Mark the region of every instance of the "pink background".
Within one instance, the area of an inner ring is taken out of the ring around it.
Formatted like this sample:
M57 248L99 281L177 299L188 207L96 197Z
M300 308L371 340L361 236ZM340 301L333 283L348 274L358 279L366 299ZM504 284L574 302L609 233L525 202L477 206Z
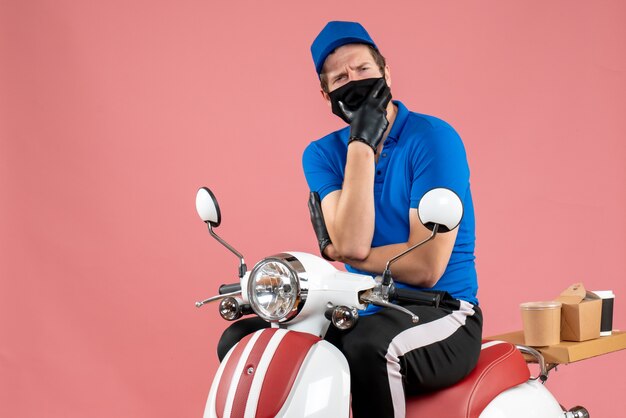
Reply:
M0 417L200 417L216 365L215 344L226 324L211 307L196 311L193 302L216 293L217 284L236 280L236 259L211 239L194 211L195 189L206 184L218 195L224 217L219 233L244 253L250 266L266 255L287 249L317 251L306 208L308 192L299 162L306 144L341 125L321 100L308 47L328 19L359 20L367 27L391 65L394 95L414 110L443 117L458 129L468 150L477 217L477 262L486 335L521 328L519 302L553 298L571 283L582 281L590 289L612 289L616 292L615 328L626 327L626 117L626 4L622 1L466 1L338 2L252 1L131 1L3 0L0 8ZM562 367L547 383L563 405L586 405L595 417L611 417L626 392L626 355L626 351Z

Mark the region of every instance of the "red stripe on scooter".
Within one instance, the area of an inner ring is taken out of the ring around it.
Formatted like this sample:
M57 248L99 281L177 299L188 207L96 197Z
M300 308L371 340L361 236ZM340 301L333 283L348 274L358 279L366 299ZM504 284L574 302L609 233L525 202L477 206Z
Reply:
M263 385L261 389L256 412L256 416L261 417L273 417L277 415L287 398L303 362L306 356L309 352L312 346L321 340L320 338L310 334L291 331L284 336L277 349L269 365L264 381L270 383L267 385Z
M226 403L229 390L233 380L234 373L243 353L245 348L253 336L255 334L249 334L242 339L236 346L228 359L221 377L220 380L216 395L215 407L218 418L223 418L225 414Z
M259 363L267 345L274 334L279 329L275 328L263 330L255 343L246 361L240 377L233 401L232 409L230 418L244 418L245 411L251 385L257 370ZM247 373L250 368L253 373Z
M251 338L253 334L250 334L242 339L235 347L228 360L221 377L220 380L216 395L216 403L215 407L218 418L223 418L229 389L236 367L243 352L245 347Z

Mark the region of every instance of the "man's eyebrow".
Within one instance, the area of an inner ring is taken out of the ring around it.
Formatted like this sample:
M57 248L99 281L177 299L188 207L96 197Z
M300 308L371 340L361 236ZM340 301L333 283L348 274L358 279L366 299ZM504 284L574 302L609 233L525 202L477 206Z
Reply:
M342 70L341 71L333 74L334 73L329 74L329 79L334 80L343 75L346 75L348 71Z
M347 71L343 70L340 71L336 73L328 72L327 71L326 76L328 80L332 81L343 75L347 75ZM375 65L374 61L366 60L361 62L355 66L350 68L353 68L358 69L366 66L370 66Z
M357 69L366 66L370 65L374 65L374 63L368 60L364 61L363 61L354 66L350 66L351 68L355 68ZM346 71L345 70L341 70L341 71L337 73L337 75L341 75L346 73ZM333 73L333 77L335 76Z

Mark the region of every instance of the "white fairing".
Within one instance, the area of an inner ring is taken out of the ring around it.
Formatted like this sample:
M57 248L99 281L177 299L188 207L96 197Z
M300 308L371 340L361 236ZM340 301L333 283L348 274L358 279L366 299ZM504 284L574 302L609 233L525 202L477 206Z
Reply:
M325 341L320 341L311 350L305 359L295 382L291 393L277 417L293 417L314 418L349 417L350 385L349 366L344 356L336 347Z
M301 262L306 272L306 285L308 289L306 301L302 310L294 319L286 323L287 328L291 330L309 333L318 336L324 336L330 322L322 315L328 304L350 306L359 309L365 309L365 305L361 304L358 299L359 293L375 287L375 280L370 276L356 274L337 270L333 265L320 257L305 253L297 252L288 252Z
M481 413L480 418L526 418L530 417L537 418L563 418L565 415L559 404L543 384L536 380L532 380L507 390L496 397Z
M314 345L310 350L304 360L287 399L276 417L326 418L331 417L349 417L350 385L349 367L345 358L339 350L328 342L322 340ZM271 382L264 382L264 373L272 356L267 356L258 367L258 376L253 383L247 403L244 418L254 418L260 390L263 384L271 385ZM217 391L225 366L228 362L233 347L221 364L214 379L207 401L204 413L204 418L217 418L216 401ZM238 380L230 382L229 398L223 418L230 418L232 396L238 385ZM234 375L237 376L241 373L248 354L245 351ZM268 345L270 352L275 348L270 346L280 344L280 330ZM250 348L255 344L251 339Z

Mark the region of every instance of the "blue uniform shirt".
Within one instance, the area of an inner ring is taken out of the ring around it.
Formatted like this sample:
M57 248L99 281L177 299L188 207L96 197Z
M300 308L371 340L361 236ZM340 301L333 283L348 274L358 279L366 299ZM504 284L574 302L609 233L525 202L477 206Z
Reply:
M399 109L390 133L385 142L375 169L374 195L375 207L375 226L372 247L407 242L410 230L408 214L410 208L417 208L421 197L432 188L445 187L457 193L463 202L464 211L457 238L447 267L443 275L432 289L446 291L456 298L477 304L477 280L474 261L475 235L474 212L469 181L469 169L463 144L457 133L449 124L435 117L411 112L400 101L393 101ZM346 163L349 126L310 143L303 153L303 164L305 176L311 191L318 191L321 200L328 194L342 188ZM349 271L366 274L372 273L363 272L346 265ZM415 287L396 282L397 287Z

